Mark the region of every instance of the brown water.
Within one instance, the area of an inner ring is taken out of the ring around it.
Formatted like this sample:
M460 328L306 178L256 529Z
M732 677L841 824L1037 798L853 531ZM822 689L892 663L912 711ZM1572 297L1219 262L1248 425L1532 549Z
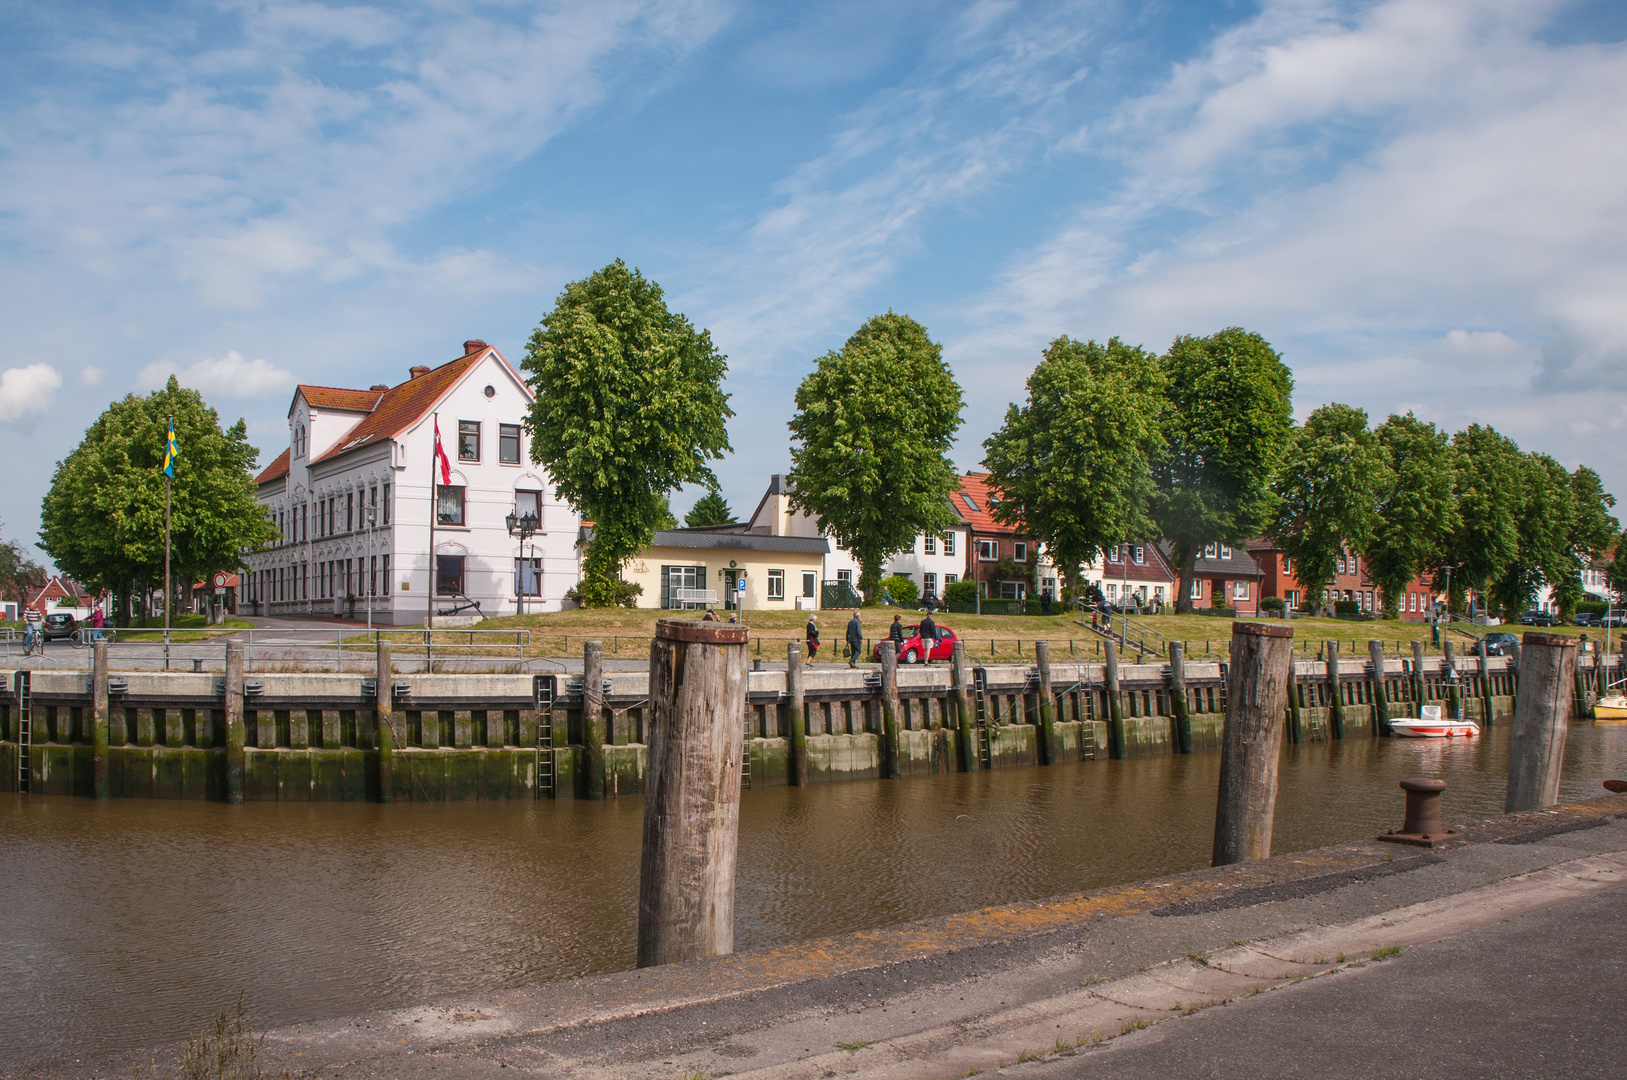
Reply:
M432 805L180 803L9 796L0 801L0 1068L179 1039L243 992L262 1027L632 966L642 801ZM747 791L742 802L736 947L748 949L1009 901L1039 898L1208 865L1219 758L1218 753L909 780ZM1508 727L1483 740L1452 743L1397 739L1290 747L1284 751L1275 840L1278 853L1373 835L1401 821L1401 776L1444 777L1449 822L1500 813L1506 774ZM1627 727L1573 730L1564 763L1566 797L1600 795L1602 777L1627 777Z

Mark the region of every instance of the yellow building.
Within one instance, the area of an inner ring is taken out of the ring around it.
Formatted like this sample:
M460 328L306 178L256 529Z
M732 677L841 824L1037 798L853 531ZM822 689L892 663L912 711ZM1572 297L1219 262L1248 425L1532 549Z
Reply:
M824 538L754 534L724 530L736 526L717 529L677 529L656 531L653 543L628 562L622 578L643 588L637 604L641 608L689 609L715 607L721 610L814 610L817 606L831 544Z

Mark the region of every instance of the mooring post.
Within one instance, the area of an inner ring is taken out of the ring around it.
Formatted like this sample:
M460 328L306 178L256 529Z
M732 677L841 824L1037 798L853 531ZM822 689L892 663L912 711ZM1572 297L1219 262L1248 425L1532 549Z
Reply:
M1413 695L1414 699L1413 716L1421 716L1421 708L1425 702L1426 685L1423 664L1423 644L1421 640L1413 640L1411 644L1413 656Z
M646 967L732 953L740 791L744 732L739 719L746 705L748 629L742 625L700 623L692 620L665 619L658 621L651 675L651 706L638 916L637 965Z
M1373 673L1372 694L1375 734L1384 737L1391 736L1389 705L1387 695L1385 661L1381 640L1371 638L1367 644Z
M393 756L396 742L393 724L393 689L392 648L390 643L381 639L376 642L375 715L375 735L379 802L393 803Z
M1480 686L1482 703L1481 727L1488 728L1494 724L1494 697L1489 659L1484 640L1478 643Z
M1224 729L1212 865L1219 866L1270 856L1283 717L1292 661L1292 629L1285 625L1237 622L1233 625L1227 688L1227 712Z
M93 771L92 776L93 797L97 799L109 798L109 729L108 672L108 646L106 641L98 640L93 643L92 671L91 678Z
M1326 639L1324 652L1327 683L1330 696L1329 725L1331 738L1341 741L1344 737L1344 713L1338 651L1338 641Z
M1104 667L1108 711L1109 756L1112 761L1125 759L1125 735L1119 689L1120 685L1117 650L1115 642L1109 640L1105 644Z
M1288 738L1291 744L1298 745L1303 741L1303 732L1300 695L1298 691L1298 669L1290 648L1289 670L1286 690L1288 706L1287 717Z
M882 715L881 745L882 773L883 779L897 779L901 777L900 758L900 730L899 717L900 707L897 684L897 660L896 645L891 639L880 643L880 663L881 667L880 700Z
M971 676L963 642L958 639L952 647L951 671L952 687L952 698L956 712L957 740L962 771L968 773L977 772L977 749L975 743L975 720L968 691Z
M246 743L244 681L246 661L245 645L241 642L233 640L226 643L223 686L225 729L225 768L224 801L229 804L242 804L245 800Z
M791 786L808 786L809 774L806 707L800 643L794 640L787 643L787 672L786 676L789 747L788 782Z
M1184 668L1184 650L1181 642L1171 641L1168 647L1170 666L1170 696L1178 753L1191 755L1193 748L1190 716L1188 711L1187 690Z
M604 744L606 735L604 713L602 654L602 642L587 640L584 644L584 669L581 714L585 764L584 775L585 782L584 797L590 800L604 799L607 783ZM732 715L737 718L742 714L744 706L743 701ZM743 725L736 724L741 728L740 734L743 739Z
M1462 699L1457 674L1454 644L1449 637L1442 644L1443 658L1442 663L1447 692L1448 710L1447 714L1449 718L1462 719Z
M1056 709L1053 695L1048 640L1035 641L1035 653L1038 681L1038 698L1040 749L1040 760L1043 765L1055 765L1061 757L1056 721Z
M1572 681L1577 652L1577 640L1558 634L1534 632L1523 634L1505 806L1505 813L1543 808L1557 802L1563 756L1572 701Z

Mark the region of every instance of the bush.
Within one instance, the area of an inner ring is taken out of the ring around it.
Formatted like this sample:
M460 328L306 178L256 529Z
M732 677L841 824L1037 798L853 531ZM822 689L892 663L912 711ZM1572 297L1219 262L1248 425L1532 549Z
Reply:
M642 586L636 583L631 583L617 578L610 586L613 605L628 608L636 608L638 597L642 595ZM581 584L568 589L565 595L565 599L580 606L585 606L582 601Z
M969 579L965 579L949 584L944 588L942 596L946 604L953 604L976 605L978 596L977 581Z
M1194 608L1194 613L1201 615L1207 616L1227 618L1237 618L1236 608L1220 605L1207 608Z
M914 581L900 574L896 574L879 582L880 589L885 590L895 606L906 608L914 608L917 604L919 597L918 587Z
M1336 615L1354 615L1360 613L1360 606L1358 602L1353 600L1337 600L1334 604L1334 610Z
M1259 606L1263 610L1280 611L1286 607L1284 601L1281 597L1269 596L1262 599Z
M1610 610L1610 605L1603 601L1579 601L1574 606L1574 614L1592 614L1602 616Z

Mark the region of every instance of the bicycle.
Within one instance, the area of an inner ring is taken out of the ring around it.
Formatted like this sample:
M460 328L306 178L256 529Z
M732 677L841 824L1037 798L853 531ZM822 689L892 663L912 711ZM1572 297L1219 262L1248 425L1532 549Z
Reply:
M33 656L37 652L44 654L45 640L42 630L33 626L28 626L24 632L24 657Z
M72 646L77 649L82 649L88 644L98 640L102 640L112 643L116 638L116 630L106 627L92 627L86 626L74 630L69 639Z

